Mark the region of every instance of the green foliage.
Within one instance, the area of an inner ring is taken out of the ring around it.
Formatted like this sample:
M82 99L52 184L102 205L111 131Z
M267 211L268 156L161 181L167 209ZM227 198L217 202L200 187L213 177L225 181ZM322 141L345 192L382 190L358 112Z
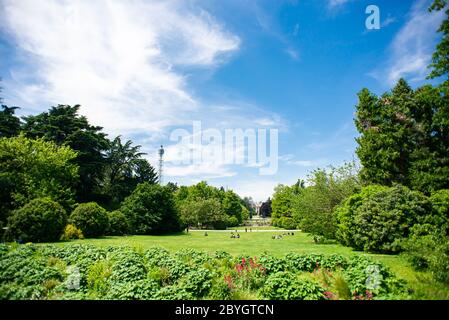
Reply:
M212 198L210 199L202 199L187 201L183 201L179 206L181 220L184 225L198 227L211 228L224 229L227 225L231 225L228 221L228 217L225 213L220 202L216 199ZM238 219L234 217L234 225L238 224Z
M437 228L427 225L418 225L413 228L411 236L403 242L404 253L414 268L418 270L423 270L430 271L435 280L448 284L449 284L449 236L442 234Z
M344 297L343 292L350 289L356 299L370 290L369 297L386 298L400 295L406 288L382 265L363 258L356 258L349 260L337 255L288 255L284 258L276 258L266 254L263 259L244 257L230 258L229 254L222 252L217 253L221 258L211 256L205 252L187 249L172 254L163 248L154 248L147 250L138 250L128 247L99 247L72 244L63 247L51 245L0 245L0 299L117 299L121 300L174 299L246 299L251 298L316 300L325 298L324 291L334 290L340 298ZM69 288L67 284L72 272L66 267L77 268L80 278L79 287ZM374 282L369 278L374 264L381 277L380 281ZM338 270L337 276L321 270ZM377 284L375 288L371 289L371 284ZM344 275L343 280L339 278L340 274ZM344 284L337 284L338 280Z
M0 112L0 137L11 137L19 135L21 125L20 120L15 114L15 110L19 108L15 107L9 107L5 105L1 105L2 110Z
M124 214L128 221L132 232L136 234L155 234L179 231L180 227L179 219L173 195L170 189L161 186L157 184L151 184L146 182L138 185L131 195L125 199L120 210Z
M123 144L119 135L109 145L105 159L106 163L103 181L103 188L102 192L109 197L109 206L116 208L136 187L140 183L146 182L152 184L157 183L157 176L154 169L147 160L141 158L145 153L140 152L141 145L133 146L130 139Z
M230 217L235 217L237 220L239 225L242 221L242 202L243 202L236 193L235 194L232 190L228 190L224 193L224 197L222 201L222 206L225 213Z
M345 242L352 245L357 249L368 251L389 253L401 251L401 240L409 235L412 226L425 218L425 216L431 212L430 203L426 197L417 191L412 191L400 185L386 189L373 187L365 190L359 195L351 197L339 211L340 229L341 238Z
M334 239L336 236L337 224L334 209L348 197L360 190L360 186L357 169L354 163L349 163L337 168L331 167L328 171L320 169L313 171L309 178L310 186L302 190L294 199L293 208L294 206L293 216L303 231L330 239Z
M297 188L295 188L296 184L291 187L280 184L275 188L272 200L272 216L273 220L279 219L284 216L287 217L292 217L292 213L293 203L294 197L301 191Z
M39 198L31 201L21 208L14 211L8 220L8 226L7 237L14 240L20 240L24 242L44 242L57 241L62 233L67 220L67 216L63 207L49 198Z
M335 209L335 213L338 224L338 229L336 234L339 241L343 244L347 246L355 247L356 245L354 240L355 228L356 227L355 220L357 214L356 211L361 205L365 201L371 198L380 192L388 190L388 187L381 186L377 185L369 185L369 186L362 188L360 192L355 194L351 196L342 204Z
M233 216L229 217L228 217L225 224L223 226L231 227L235 227L239 225L239 222L237 217ZM225 229L223 228L216 228L219 229Z
M117 210L112 212L108 213L109 220L109 224L108 235L120 236L123 235L128 234L129 230L129 226L128 221L125 215L121 212Z
M187 292L193 296L198 297L202 297L206 295L209 291L212 285L213 273L205 268L198 268L187 273L180 281L179 286Z
M61 240L64 241L68 241L76 239L84 239L84 236L81 230L77 228L73 225L72 224L68 224L64 229L64 231L61 237Z
M150 300L155 299L156 295L158 294L159 286L154 280L148 279L143 279L132 282L122 283L117 283L112 286L105 297L106 299L121 300Z
M403 280L397 279L389 269L381 264L370 260L362 256L355 256L351 258L347 267L343 272L344 279L345 279L351 292L355 298L366 295L367 294L377 296L392 294L399 294L405 291L405 283Z
M438 32L442 33L442 38L437 46L435 51L432 57L432 63L430 66L432 70L429 76L431 79L446 75L449 73L449 8L445 6L448 4L447 0L435 0L429 9L429 11L436 11L445 10L446 17L441 24L438 30Z
M249 204L240 198L237 194L230 190L225 191L222 187L220 189L210 186L205 182L201 182L195 185L187 187L183 186L177 189L175 193L177 206L178 206L184 225L204 227L218 229L240 225L250 214Z
M449 235L449 189L444 189L433 193L429 199L432 205L433 211L432 221L430 223L440 229L443 235Z
M70 162L76 157L76 153L68 147L58 147L54 143L41 140L33 140L20 136L11 138L0 138L0 221L5 222L11 210L21 207L30 201L36 198L49 197L63 206L65 210L70 210L73 203L73 187L78 178L77 171L78 167Z
M284 272L277 272L268 277L262 290L262 293L265 298L271 300L319 300L324 299L323 289L319 284L308 279L300 279L292 273Z
M401 78L392 91L377 97L365 88L360 92L355 122L357 128L361 135L357 140L359 145L356 151L362 165L361 178L365 183L385 185L389 186L398 183L426 193L445 188L449 188L449 143L448 118L449 112L447 98L444 88L436 88L429 85L414 90Z
M100 236L105 235L109 227L109 223L108 214L106 210L94 202L79 204L71 214L69 219L72 224L82 231L83 235L87 238L96 237Z
M37 254L35 246L25 245L7 251L0 259L0 300L43 299L53 287L49 286L45 287L50 281L58 283L62 282L64 278L64 270L57 266L53 265L49 265L47 258Z
M98 181L101 181L101 177L105 163L102 153L108 147L108 141L105 134L101 132L102 127L93 126L89 123L86 117L79 115L80 106L59 105L56 107L52 107L48 112L44 112L38 115L25 117L24 122L23 131L27 137L34 138L42 138L47 141L51 141L55 143L59 146L65 145L77 151L76 157L73 162L79 166L79 172L80 180L76 187L77 200L81 202L91 201L95 199L95 193L98 187Z
M284 216L278 219L273 219L273 222L272 220L273 226L274 226L290 230L293 230L297 228L297 221L291 217L288 217Z

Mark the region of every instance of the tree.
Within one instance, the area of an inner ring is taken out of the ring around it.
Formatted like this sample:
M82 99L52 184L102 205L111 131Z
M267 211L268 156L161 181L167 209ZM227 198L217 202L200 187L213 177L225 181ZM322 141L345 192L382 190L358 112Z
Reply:
M224 197L222 203L223 208L224 212L229 216L227 217L235 217L237 220L239 225L242 221L242 201L237 194L236 194L231 190L229 190L224 193Z
M297 190L294 185L291 187L280 184L276 188L273 195L272 204L272 219L273 225L278 226L278 221L283 217L288 218L292 218L293 212L293 204L296 196L297 196L296 192Z
M253 199L251 198L253 197L244 197L243 200L244 206L248 211L248 218L251 219L254 214L255 216L255 213L256 207Z
M157 176L153 167L149 164L147 160L141 157L145 154L140 151L141 145L133 145L132 141L128 140L123 144L119 135L110 144L105 157L107 165L106 164L103 186L103 190L104 194L109 196L109 206L116 209L122 201L132 192L139 183L149 182L153 184L157 182Z
M9 107L5 105L1 105L2 109L0 112L0 137L11 137L16 136L19 134L21 127L20 119L15 116L15 111L19 107Z
M169 188L154 184L146 182L138 185L134 191L123 202L120 211L125 215L130 225L131 231L136 234L156 234L180 231L179 217L176 208L173 194Z
M76 158L76 152L66 146L59 147L55 143L46 141L42 139L33 140L22 136L7 138L0 138L0 210L1 214L0 221L4 221L11 210L19 208L35 198L48 197L62 205L66 211L71 210L74 200L74 187L78 179L78 167L71 161Z
M103 173L103 169L106 163L102 153L108 148L108 141L105 134L101 132L102 128L97 126L90 125L86 117L79 115L80 105L71 106L67 105L59 105L56 107L52 107L48 112L44 112L35 116L29 116L24 118L24 122L23 130L26 136L32 138L42 138L45 140L54 142L58 145L66 145L77 151L77 155L73 162L79 166L79 170L80 180L76 187L77 201L82 202L96 200L97 195L98 183L101 179Z
M438 11L446 9L445 11L446 17L439 28L438 32L442 33L442 38L440 42L437 46L435 51L432 57L432 62L430 66L432 70L428 78L436 78L448 74L449 70L449 8L447 8L448 0L435 0L429 9L429 11Z
M185 202L180 206L180 210L181 220L184 225L190 227L192 226L197 227L223 229L227 226L227 216L224 211L219 201L216 199L210 198L212 199L202 199L198 201L189 201Z
M441 89L426 85L413 91L402 78L392 91L379 98L364 89L360 92L355 122L357 128L361 135L357 138L358 146L356 152L362 165L361 178L364 183L380 184L390 186L397 183L419 190L428 194L433 191L449 187L449 104L446 96L441 94Z
M337 227L336 219L334 211L336 207L340 204L348 197L360 190L360 185L358 177L358 170L355 163L347 163L340 167L332 167L328 170L318 169L313 171L309 177L309 186L304 189L294 197L293 210L293 217L303 230L310 233L330 239L334 239Z
M272 202L270 198L268 198L267 201L266 201L261 204L260 211L260 216L265 218L270 217L271 217L272 213Z

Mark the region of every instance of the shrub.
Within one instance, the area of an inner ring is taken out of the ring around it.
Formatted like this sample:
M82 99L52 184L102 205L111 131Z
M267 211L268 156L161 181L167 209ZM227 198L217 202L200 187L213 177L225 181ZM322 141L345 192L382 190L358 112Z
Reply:
M440 190L432 194L430 198L430 201L432 205L433 213L433 218L430 223L439 228L440 228L442 233L449 236L449 189L443 189L445 190Z
M70 222L80 229L85 237L90 238L105 235L109 225L108 215L106 210L93 201L89 203L83 203L78 205L75 209L70 216Z
M266 270L266 273L268 274L277 273L275 272L285 271L287 268L287 266L284 259L271 256L271 255L266 254L262 254L259 260L259 261L263 266Z
M66 213L62 206L48 198L39 198L31 201L23 207L14 211L12 215L8 220L8 237L26 242L46 242L57 241L63 231L67 218Z
M230 227L235 227L239 225L239 223L238 218L234 216L230 216L229 218L228 216L227 222L227 226Z
M83 233L77 228L73 225L71 224L69 224L65 227L63 235L61 236L61 240L63 241L67 241L75 239L84 239Z
M324 290L318 283L308 279L300 279L290 272L279 272L273 274L268 277L262 290L262 294L266 299L275 300L320 300L325 298L323 294Z
M435 280L449 284L449 237L443 235L435 230L429 233L428 229L424 230L422 225L414 227L413 234L402 244L405 251L404 255L408 258L414 268L418 270L429 270Z
M401 241L410 234L410 228L415 224L424 219L431 211L429 200L422 194L416 191L412 191L405 187L399 185L387 189L375 188L375 193L366 192L360 197L354 196L349 199L345 205L339 212L341 236L345 244L350 243L354 248L374 252L393 253L401 251Z
M276 225L279 227L286 229L292 230L297 228L297 224L295 220L293 218L284 216L278 219L277 220Z
M343 276L346 281L351 292L356 299L368 294L369 295L381 295L402 293L405 288L405 282L396 278L392 272L385 266L362 256L355 256L350 259L347 267L343 272Z
M195 297L202 297L207 294L212 286L212 280L213 276L212 272L207 269L203 268L199 268L191 271L184 276L180 281L180 287L190 294Z
M131 195L125 199L120 210L125 215L129 222L132 232L138 234L157 234L178 231L180 230L180 226L178 214L175 205L173 194L170 189L156 184L143 183L138 185Z
M109 225L108 234L110 235L119 236L127 234L129 231L129 225L127 219L123 213L117 210L112 212L108 213L109 219Z
M159 288L158 282L150 279L142 279L137 281L122 283L117 283L111 286L106 296L106 299L123 300L149 300L155 298Z
M341 243L347 246L355 247L354 236L356 211L360 206L363 202L369 199L378 193L382 191L388 190L388 187L376 185L369 185L369 186L362 188L361 192L353 195L348 198L342 205L338 206L335 210L335 215L338 223L337 238Z

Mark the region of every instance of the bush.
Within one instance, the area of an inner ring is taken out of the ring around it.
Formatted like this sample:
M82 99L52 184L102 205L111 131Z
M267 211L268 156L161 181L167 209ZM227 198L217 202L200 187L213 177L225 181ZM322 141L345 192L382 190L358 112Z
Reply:
M276 220L276 226L280 227L285 229L292 230L297 228L297 224L295 220L293 218L284 216Z
M435 280L449 284L449 237L441 234L434 226L431 231L423 225L416 225L413 234L403 242L404 254L416 270L427 270L432 274Z
M64 241L69 241L75 239L84 239L83 233L77 228L73 225L71 224L69 224L65 227L63 235L61 236L61 240Z
M432 205L433 213L433 219L430 223L440 229L443 234L449 235L449 189L443 189L445 190L440 190L432 194L430 198L430 201Z
M170 189L156 184L144 183L138 185L131 195L125 199L120 210L125 215L129 222L132 232L136 234L158 234L179 231L180 227L178 213L176 209L173 194Z
M89 203L83 203L78 205L72 213L69 220L73 224L82 231L83 235L87 238L91 238L100 236L105 235L109 227L109 223L107 211L96 203L94 201Z
M320 300L325 298L323 294L324 290L318 283L308 279L301 279L289 272L279 272L273 274L268 277L262 290L262 293L265 298L271 300Z
M338 229L336 234L339 242L347 246L355 247L354 236L355 229L356 227L355 223L356 211L364 201L366 201L378 193L383 191L388 190L388 187L377 185L370 185L362 189L360 193L355 194L351 196L341 205L336 208L335 213L336 218L338 223Z
M119 236L127 234L129 231L129 225L125 215L121 212L117 210L112 212L108 213L109 219L109 225L108 234L110 235Z
M180 287L193 296L198 297L202 297L207 294L212 286L212 279L213 275L212 272L207 269L203 268L199 268L191 271L184 276L180 281Z
M427 197L420 193L399 185L387 189L375 188L376 193L364 192L362 196L352 196L341 209L338 214L340 221L340 234L345 244L349 243L357 249L361 249L365 251L388 253L398 253L401 249L401 241L410 234L410 229L413 225L422 221L431 211L430 203Z
M66 223L67 218L66 213L62 206L48 198L39 198L31 201L23 207L14 211L12 215L8 220L8 227L7 236L12 239L21 240L25 242L49 242L58 240Z
M227 226L230 227L235 227L239 225L239 223L238 218L234 216L230 216L229 218L228 216L227 222Z
M351 292L356 300L367 295L380 296L390 294L400 294L404 292L405 286L405 281L396 278L392 272L388 268L381 264L370 260L362 256L353 256L350 260L347 267L343 272L343 276L347 283Z

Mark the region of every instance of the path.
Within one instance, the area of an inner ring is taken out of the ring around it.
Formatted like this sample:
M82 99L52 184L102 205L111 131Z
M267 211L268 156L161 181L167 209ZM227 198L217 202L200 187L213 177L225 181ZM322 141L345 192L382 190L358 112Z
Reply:
M268 230L261 230L253 229L251 232L248 227L248 231L246 233L257 232L283 232L281 233L288 232L301 232L301 230L283 230L278 229ZM189 229L189 232L225 232L227 233L236 232L236 230L200 230L194 229L196 230ZM239 229L238 228L237 233L245 233L245 229Z

